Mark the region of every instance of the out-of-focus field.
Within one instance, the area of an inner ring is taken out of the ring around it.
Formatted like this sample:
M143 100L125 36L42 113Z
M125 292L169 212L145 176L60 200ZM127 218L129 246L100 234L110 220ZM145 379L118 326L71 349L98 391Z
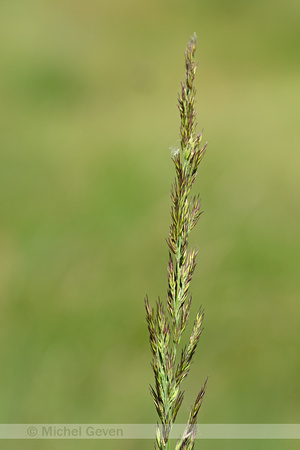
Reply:
M208 388L199 418L201 423L300 423L300 279L299 275L300 105L300 3L296 0L225 1L217 0L116 1L76 0L2 0L0 7L0 214L0 314L1 326L0 363L0 423L152 423L158 420L147 388L152 376L143 301L147 292L152 303L166 292L167 253L166 238L170 220L169 190L174 177L169 147L178 141L179 121L176 103L179 84L184 75L184 49L191 34L198 33L197 105L199 129L204 128L204 139L209 141L207 154L201 164L195 192L201 191L204 213L191 239L200 251L193 284L194 312L201 303L206 311L204 331L186 387L186 399L178 422L183 422L202 382L209 375ZM5 441L5 449L152 449L152 441ZM195 447L207 450L231 449L288 450L299 448L299 441L198 441Z

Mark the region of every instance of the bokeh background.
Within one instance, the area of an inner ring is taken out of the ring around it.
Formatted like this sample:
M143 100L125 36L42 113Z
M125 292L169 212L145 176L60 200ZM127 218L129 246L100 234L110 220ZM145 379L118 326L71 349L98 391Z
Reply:
M154 423L157 419L148 388L152 375L143 300L147 292L153 304L159 294L163 299L166 291L167 248L165 241L170 221L170 189L174 174L169 147L178 143L179 121L176 103L179 84L184 75L184 50L190 36L196 31L198 38L197 106L199 130L204 129L204 140L209 140L208 151L200 167L195 192L201 191L204 212L191 240L199 250L198 264L193 283L194 312L201 303L205 309L205 328L186 387L186 399L178 422L184 422L192 402L207 374L210 378L199 420L203 423L300 423L299 355L300 339L299 269L300 111L300 4L298 0L144 0L44 0L0 0L1 99L0 166L0 291L1 295L0 398L0 423ZM6 449L153 449L152 441L73 441L4 441ZM197 441L196 449L297 449L299 441Z

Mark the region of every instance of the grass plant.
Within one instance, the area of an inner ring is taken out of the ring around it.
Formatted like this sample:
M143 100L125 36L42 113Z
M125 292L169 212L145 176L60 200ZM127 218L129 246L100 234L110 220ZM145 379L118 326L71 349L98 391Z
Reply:
M155 448L161 450L170 448L170 433L178 412L183 401L184 393L181 386L183 381L188 375L201 333L204 314L202 307L197 312L188 343L183 346L181 340L188 323L191 308L192 296L189 291L191 281L195 270L197 253L196 249L189 250L188 245L189 234L197 223L201 214L201 201L198 195L192 196L191 191L197 175L199 165L205 153L206 145L201 146L202 134L196 132L195 88L194 81L197 65L194 59L197 39L195 34L190 40L185 52L185 66L186 70L185 79L181 84L181 89L178 99L178 106L180 114L180 148L173 151L172 160L175 166L176 178L171 190L171 223L167 242L169 250L168 277L168 288L165 306L159 298L155 309L151 307L147 295L145 300L146 314L152 354L152 366L156 385L149 387L158 414L161 426L157 426ZM206 379L191 409L185 430L176 443L175 450L193 449L196 432L197 415L201 406L207 383Z

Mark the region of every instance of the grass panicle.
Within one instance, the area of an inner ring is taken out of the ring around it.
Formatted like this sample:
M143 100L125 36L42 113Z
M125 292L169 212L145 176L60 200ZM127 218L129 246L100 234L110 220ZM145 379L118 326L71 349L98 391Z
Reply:
M180 114L180 150L173 153L172 160L175 167L176 178L171 190L171 223L167 242L169 250L168 275L168 285L166 306L158 299L156 307L152 309L147 296L145 300L146 314L152 354L152 366L154 374L155 385L150 387L150 391L161 425L157 427L155 443L155 449L161 450L170 448L170 432L184 398L184 392L181 388L181 384L188 375L202 330L204 315L202 308L198 310L188 343L183 346L179 356L179 346L190 315L192 297L189 291L190 285L196 266L197 250L188 248L188 240L190 232L196 225L201 215L201 201L198 195L191 197L191 191L197 175L198 167L205 153L206 144L201 147L202 133L196 133L195 87L194 82L197 66L194 59L196 47L196 35L189 41L185 54L185 66L186 70L185 79L181 84L181 90L178 97L178 106ZM196 431L197 416L202 403L207 381L206 379L191 409L186 428L183 434L176 444L175 450L193 449Z

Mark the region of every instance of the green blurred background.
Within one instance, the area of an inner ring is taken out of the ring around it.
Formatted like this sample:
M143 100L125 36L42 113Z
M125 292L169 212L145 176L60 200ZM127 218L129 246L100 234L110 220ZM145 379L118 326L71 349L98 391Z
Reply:
M185 422L189 408L207 374L210 380L198 421L205 423L300 423L299 354L300 339L299 268L299 213L300 15L300 0L203 0L129 1L64 0L0 0L1 79L0 198L1 383L0 423L152 423L158 420L147 388L152 376L143 301L147 292L152 303L166 292L167 247L165 242L170 220L169 190L174 177L169 148L178 141L179 121L176 103L179 84L184 75L184 49L191 34L198 33L197 105L199 129L204 128L204 139L209 141L207 155L201 164L195 192L201 191L204 213L191 239L199 250L198 263L192 287L195 310L201 303L206 310L205 327L186 387L186 399L178 422ZM153 449L152 441L73 441L3 441L3 449ZM197 441L196 449L299 449L299 441Z

